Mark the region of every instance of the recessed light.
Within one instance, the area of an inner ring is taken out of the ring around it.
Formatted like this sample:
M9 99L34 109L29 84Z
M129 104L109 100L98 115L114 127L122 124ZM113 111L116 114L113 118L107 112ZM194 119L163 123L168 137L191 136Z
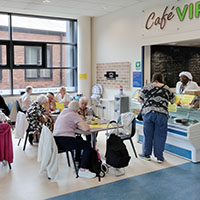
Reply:
M52 1L48 0L43 0L43 3L50 3Z

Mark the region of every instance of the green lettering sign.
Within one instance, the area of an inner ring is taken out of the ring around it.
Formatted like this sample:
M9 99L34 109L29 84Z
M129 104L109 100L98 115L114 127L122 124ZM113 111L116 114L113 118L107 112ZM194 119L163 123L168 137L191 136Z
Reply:
M184 7L183 11L181 11L180 7L177 7L176 10L178 16L181 22L182 21L183 21L185 17L186 13L188 9L188 6L187 3Z

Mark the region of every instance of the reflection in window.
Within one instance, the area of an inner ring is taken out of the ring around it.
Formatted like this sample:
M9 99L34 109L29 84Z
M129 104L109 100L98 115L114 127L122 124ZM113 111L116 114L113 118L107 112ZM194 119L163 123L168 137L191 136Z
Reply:
M41 65L41 48L39 47L25 47L25 64L37 65ZM31 79L52 79L52 69L26 69L25 76L26 80ZM53 48L49 47L47 49L47 67L52 67L52 49Z

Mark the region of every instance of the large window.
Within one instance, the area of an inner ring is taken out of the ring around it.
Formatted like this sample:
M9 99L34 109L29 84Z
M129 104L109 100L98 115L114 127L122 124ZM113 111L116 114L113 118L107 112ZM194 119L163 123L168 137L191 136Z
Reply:
M10 14L0 14L0 91L1 94L20 94L28 84L33 87L33 93L43 93L50 90L55 91L59 90L59 86L65 86L69 92L74 92L77 88L77 21L75 20L47 18ZM8 80L1 71L10 71L10 81L8 84ZM6 84L7 84L6 90L3 90ZM9 87L11 91L7 91Z

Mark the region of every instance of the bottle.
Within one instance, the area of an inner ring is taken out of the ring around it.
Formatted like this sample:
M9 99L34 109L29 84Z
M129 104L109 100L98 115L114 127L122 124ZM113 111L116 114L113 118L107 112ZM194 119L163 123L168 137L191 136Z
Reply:
M124 86L120 85L120 95L123 95L123 87Z

